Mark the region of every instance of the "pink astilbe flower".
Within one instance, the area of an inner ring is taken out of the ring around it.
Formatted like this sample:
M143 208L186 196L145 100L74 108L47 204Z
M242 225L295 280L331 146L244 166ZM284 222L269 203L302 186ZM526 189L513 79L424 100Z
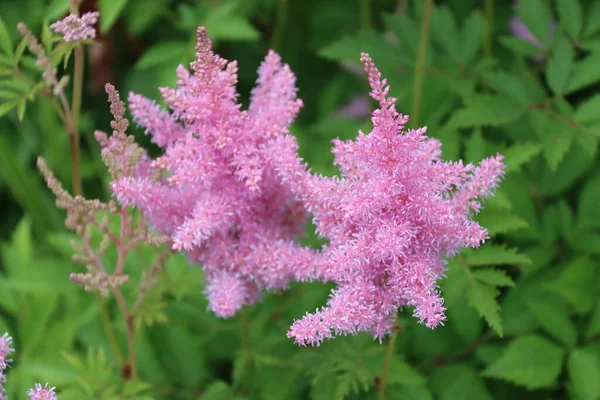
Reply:
M390 333L398 309L407 306L414 307L414 314L420 322L433 329L445 321L445 309L437 284L445 269L444 257L454 256L463 246L478 247L487 237L487 231L469 218L481 208L478 199L490 195L505 171L501 154L485 160L477 167L456 162L442 162L439 141L425 136L426 128L405 130L408 117L396 112L395 99L388 96L389 88L369 56L364 53L361 58L368 76L372 96L381 106L372 113L373 130L368 134L362 133L353 141L334 140L335 163L340 169L341 177L330 178L312 175L296 154L297 143L292 136L279 139L282 151L273 155L273 161L282 179L305 204L312 215L318 233L330 241L323 249L323 264L319 267L321 278L338 284L325 307L294 322L287 335L301 345L318 345L326 338L341 334L355 334L365 330L378 339Z
M96 30L93 26L98 22L99 12L88 12L79 17L73 13L63 19L52 24L50 28L56 32L62 34L65 42L76 42L95 38L96 34Z
M9 364L12 360L7 357L15 350L11 347L12 345L12 337L9 336L8 333L4 333L0 338L0 400L6 400L5 394L4 384L6 381L6 377L4 373Z
M249 110L242 110L237 101L237 64L214 54L205 28L198 28L197 60L191 63L191 72L181 66L177 70L177 88L160 88L170 111L162 110L152 101L133 93L129 95L130 109L136 123L142 126L155 144L164 149L164 155L138 168L135 174L118 178L110 185L120 204L137 207L146 215L155 229L172 238L174 250L186 252L190 260L201 264L205 271L206 289L210 309L220 316L229 317L245 304L256 302L262 289L285 289L291 280L309 280L315 276L314 251L300 247L294 240L304 232L306 211L287 186L281 183L271 162L271 154L284 151L278 138L289 136L289 127L303 104L296 96L295 77L287 65L281 63L280 57L271 50L260 67L257 85L252 92Z
M27 394L31 400L58 400L55 393L55 387L49 387L49 385L47 382L43 387L40 383L36 383L34 387L27 392Z

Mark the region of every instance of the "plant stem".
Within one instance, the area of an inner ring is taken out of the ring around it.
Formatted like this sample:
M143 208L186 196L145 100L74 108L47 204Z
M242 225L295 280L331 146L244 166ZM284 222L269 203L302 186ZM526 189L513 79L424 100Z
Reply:
M380 379L379 387L378 400L385 400L385 390L392 357L394 353L396 339L399 331L394 323L394 327L392 330L392 334L387 344L386 349L385 356Z
M124 358L121 352L115 335L111 327L111 322L102 297L99 293L96 293L96 299L98 303L103 328L108 340L110 346L113 352L118 360L119 364L122 364Z
M83 45L78 45L74 50L74 73L72 99L70 121L70 136L69 134L71 152L73 191L75 195L82 195L83 191L80 171L79 130L79 119L81 108L82 91L84 60ZM79 15L79 7L78 0L70 0L69 9L72 14Z
M80 45L74 49L74 76L72 100L71 106L72 116L71 126L72 126L74 142L72 148L73 156L72 154L73 163L72 168L73 188L75 195L79 195L83 194L80 170L79 131L79 119L81 108L84 60L83 47Z
M411 115L411 125L415 128L419 126L420 111L421 107L422 88L425 65L425 59L427 54L429 30L432 10L433 8L433 0L425 0L425 5L422 23L421 26L420 36L417 59L415 67L415 71L413 91L413 103Z
M282 33L286 21L288 4L288 0L280 0L277 8L277 12L275 24L273 31L271 42L271 49L278 51L280 46Z
M486 23L486 34L484 43L485 49L486 57L491 58L493 51L493 38L492 34L493 28L493 13L494 5L493 0L485 0L485 6L484 4Z
M135 343L133 324L134 320L133 316L130 312L125 300L121 292L117 287L113 291L114 296L120 308L124 318L127 337L128 357L127 364L124 365L122 373L126 379L136 379L137 373Z
M360 9L361 27L366 30L371 28L371 24L372 18L371 13L370 0L360 0Z

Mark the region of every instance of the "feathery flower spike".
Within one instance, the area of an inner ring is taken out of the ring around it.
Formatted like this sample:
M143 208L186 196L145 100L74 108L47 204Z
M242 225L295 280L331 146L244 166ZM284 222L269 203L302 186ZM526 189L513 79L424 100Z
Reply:
M306 205L313 218L318 233L330 241L323 249L323 264L319 267L321 278L337 283L326 306L294 322L287 335L301 345L318 345L326 338L365 331L380 339L390 333L397 310L407 306L414 307L414 317L432 329L445 321L445 308L436 282L444 275L445 257L452 257L463 247L478 247L487 237L487 232L469 217L480 209L479 199L489 195L498 184L504 169L501 155L484 160L477 167L456 162L442 162L441 157L441 143L425 135L427 129L405 130L408 117L396 112L394 98L388 96L389 88L370 57L364 53L361 58L372 90L370 94L381 106L372 113L373 130L368 134L362 133L353 141L334 140L335 163L340 169L341 177L324 177L311 174L293 151L273 154L273 162L281 178ZM281 149L297 149L297 144L293 137L281 138Z
M98 22L99 12L88 12L79 17L73 13L63 19L52 24L50 28L56 32L62 34L65 42L76 42L95 38L96 34L96 30L93 26Z

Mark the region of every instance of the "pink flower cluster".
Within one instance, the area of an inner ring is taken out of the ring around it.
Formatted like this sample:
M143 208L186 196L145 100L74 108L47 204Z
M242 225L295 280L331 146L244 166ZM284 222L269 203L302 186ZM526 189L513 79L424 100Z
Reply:
M0 338L0 400L6 400L5 394L4 384L6 381L6 377L4 373L11 360L7 357L15 350L11 347L12 345L12 338L7 334L9 333L4 333Z
M14 350L12 347L12 337L9 336L8 333L4 333L0 338L0 400L7 400L3 386L6 381L6 378L4 372L12 360L8 359L8 357ZM27 393L31 400L58 400L54 392L55 388L48 385L42 386L41 384L37 383L34 388L30 389Z
M280 181L271 162L271 155L282 151L276 138L288 135L288 129L303 103L296 98L295 77L287 65L282 65L279 56L270 51L260 68L258 83L252 93L250 109L242 111L236 101L237 64L213 54L205 28L198 28L197 61L191 63L192 73L180 66L177 72L179 79L177 89L161 88L162 95L172 112L162 111L154 102L133 93L129 95L130 109L136 123L144 127L155 143L166 151L146 169L135 176L125 176L112 182L112 189L120 203L137 207L147 216L155 229L172 238L174 249L187 252L191 260L202 264L205 271L206 291L212 310L221 317L231 316L242 306L257 300L262 289L285 289L291 280L307 280L314 276L314 250L300 247L294 240L304 229L306 214L303 206Z
M99 16L99 12L88 12L79 17L73 13L63 19L52 24L50 28L56 32L62 34L65 42L76 42L95 38L96 34L96 29L92 26L97 23Z
M242 306L257 300L262 289L284 289L294 280L334 281L337 285L325 307L294 322L288 335L301 345L317 345L326 338L365 331L380 339L390 333L397 310L409 305L420 322L432 328L443 323L445 308L436 283L444 274L445 257L452 257L464 246L476 247L487 238L487 232L470 218L480 209L480 198L490 195L504 173L501 155L484 160L477 166L441 161L441 142L426 136L426 128L405 130L408 118L395 111L395 99L388 96L389 89L370 57L364 53L362 59L372 90L370 94L381 106L372 113L373 130L368 134L360 132L356 141L334 141L335 164L340 168L341 177L314 176L297 154L298 143L288 130L303 103L296 98L295 77L287 65L282 65L279 56L270 51L259 69L259 76L248 110L242 110L236 100L237 65L214 54L204 27L198 30L197 60L191 63L192 73L179 66L177 89L160 88L170 112L159 109L154 102L132 93L128 100L135 122L143 127L165 154L152 161L144 159L134 174L116 179L111 187L119 202L139 208L159 232L171 237L174 250L185 251L192 261L200 263L205 271L210 308L221 317L231 316ZM303 232L307 213L311 214L319 235L329 240L320 252L302 247L295 241Z
M55 387L49 387L49 385L47 382L43 387L40 383L36 383L34 387L27 392L27 394L30 398L30 400L58 400L55 393Z
M404 130L409 117L397 113L394 98L388 97L389 88L369 56L363 53L361 58L372 90L370 94L381 107L372 113L373 130L368 134L360 133L355 141L334 140L335 163L340 169L341 177L328 178L311 174L294 153L281 153L276 156L277 170L311 212L318 233L330 241L323 250L325 263L319 267L325 279L338 284L325 307L295 322L287 334L302 345L317 344L335 334L354 334L361 331L370 332L374 337L381 338L390 333L398 309L407 306L414 307L414 314L420 322L431 328L443 323L445 309L436 283L444 274L445 257L452 257L464 246L476 247L486 239L487 231L470 219L470 214L479 210L479 198L489 195L497 185L504 169L501 155L484 160L478 167L457 162L442 162L441 157L441 142L425 136L426 128ZM286 148L297 147L295 138L282 138L290 144Z

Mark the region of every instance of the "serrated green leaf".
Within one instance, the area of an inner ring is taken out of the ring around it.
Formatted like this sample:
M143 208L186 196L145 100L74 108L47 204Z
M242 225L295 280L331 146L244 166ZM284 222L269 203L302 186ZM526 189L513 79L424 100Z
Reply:
M596 264L589 259L584 257L578 257L565 266L557 277L545 285L547 288L560 296L570 304L579 314L584 314L590 311L594 304L595 296L595 284Z
M564 353L562 349L546 339L536 335L526 335L518 338L512 341L500 357L491 365L482 372L483 376L505 380L530 389L537 389L553 385L560 374Z
M574 63L574 59L575 55L570 43L565 37L560 36L553 49L546 70L546 79L553 93L558 94L562 94L568 85L572 75L575 64Z
M13 45L8 31L1 17L0 18L0 49L11 61L14 61L13 52Z
M488 265L521 264L530 264L531 260L525 255L517 253L517 249L506 248L504 245L498 245L486 244L478 249L470 251L465 254L465 259L468 265L474 267Z
M425 382L425 379L409 364L398 354L393 355L388 374L388 383L392 384L396 383L401 384L420 384Z
M577 109L573 118L574 121L580 124L587 124L594 123L600 121L600 95L598 93L581 103Z
M531 33L542 43L547 43L551 32L552 14L549 3L542 0L528 0L520 3L515 8L517 14L521 20Z
M577 39L581 31L583 23L583 18L582 14L581 3L577 1L563 0L557 0L556 5L559 18L559 22L573 39Z
M591 54L581 61L578 61L575 65L572 72L572 78L571 78L564 94L568 94L581 89L597 82L600 80L600 69L596 67L600 64L600 54Z
M182 62L186 52L187 44L180 42L165 41L157 44L146 51L144 53L139 59L136 64L136 68L144 69L153 67L165 62Z
M562 131L548 132L546 134L542 139L542 143L544 155L552 171L556 171L559 164L563 159L571 146L573 139L573 132L570 128L566 127L566 129Z
M568 316L565 310L555 307L547 302L539 299L529 300L527 305L532 314L541 327L549 334L566 345L574 345L577 339L577 330L575 326Z
M544 54L544 49L530 42L523 39L512 36L503 36L498 39L503 46L517 54L526 56L535 57L540 56Z
M18 105L20 101L20 99L16 99L8 101L7 101L0 104L0 117L2 116Z
M501 318L499 313L500 307L496 299L496 298L500 292L495 288L487 284L475 281L470 283L466 293L470 306L476 309L479 315L485 319L490 327L502 338L503 335Z
M477 220L481 226L487 229L490 236L494 236L498 234L503 234L510 231L530 226L526 221L517 215L506 211L501 211L490 208L484 208L484 210L477 218Z
M600 365L596 355L589 350L578 348L572 351L569 355L567 363L567 369L571 385L573 390L577 395L579 399L598 399L600 396L600 371Z
M488 391L484 383L479 374L473 367L461 364L457 364L435 369L431 378L431 384L435 393L440 400L492 400L493 398Z
M586 10L586 22L584 31L582 36L591 36L599 30L600 30L600 3L596 2L592 2L589 10Z
M595 308L590 318L585 334L586 338L591 338L599 334L600 332L600 303L598 303L595 307Z
M497 126L507 124L515 121L525 113L526 108L505 96L481 94L474 96L472 101L464 108L455 111L446 126L447 129L463 128L477 126Z
M211 38L235 41L257 41L260 37L260 32L244 17L235 9L236 4L231 2L231 5L227 5L216 8L203 22L211 36Z
M485 19L479 11L474 11L469 14L469 16L464 20L461 32L461 48L460 53L461 59L466 65L473 60L481 47L483 41L485 25Z
M229 400L235 397L232 389L223 381L215 381L210 384L202 394L201 398L204 400Z
M441 6L435 8L432 14L431 20L432 39L439 44L455 61L459 61L461 58L460 50L461 44L461 40L454 16L447 6Z
M591 228L600 228L600 207L598 206L600 203L600 173L598 173L587 179L582 188L577 203L577 231L584 231Z
M329 59L339 61L353 61L357 62L360 59L356 49L369 53L377 63L383 65L408 66L412 66L412 61L402 53L400 49L385 40L377 33L370 31L360 31L354 36L349 37L347 36L318 51L319 56Z
M525 106L529 105L532 101L531 95L521 79L518 76L501 71L491 71L483 73L483 77L488 86L489 86L496 91L509 97L516 102Z
M502 152L505 158L506 172L510 172L517 171L521 165L525 164L541 151L541 147L540 144L533 142L527 142L523 143L519 143L512 146Z
M486 143L483 137L480 129L474 129L469 138L466 142L465 156L464 161L478 163L486 154Z
M494 286L503 286L514 287L515 285L511 277L507 275L505 271L500 269L493 269L478 269L471 272L474 277L478 280L487 284Z
M129 0L99 0L98 7L100 14L100 31L104 33L108 32L120 15L128 1Z

